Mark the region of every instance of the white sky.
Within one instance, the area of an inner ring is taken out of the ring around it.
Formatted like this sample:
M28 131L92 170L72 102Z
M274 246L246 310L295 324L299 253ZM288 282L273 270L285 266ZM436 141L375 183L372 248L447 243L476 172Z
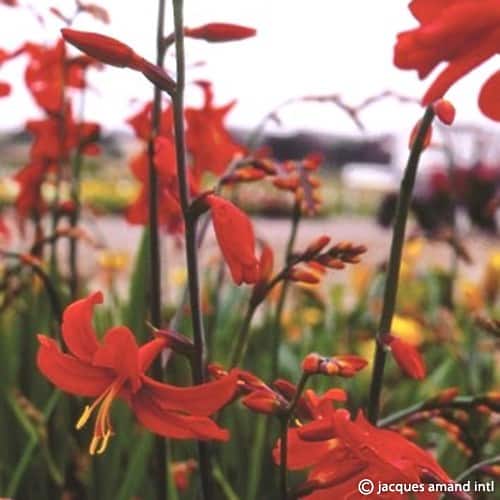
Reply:
M430 81L420 82L414 72L396 70L392 64L392 51L396 33L417 25L407 10L407 1L395 0L351 0L342 2L329 0L185 0L185 25L193 26L216 21L244 24L258 29L257 37L239 42L223 44L212 44L191 40L187 44L188 63L206 62L204 66L189 69L188 76L191 80L202 78L213 80L217 102L222 104L235 97L239 101L227 120L230 125L250 128L256 124L266 112L288 98L309 94L340 93L346 102L355 104L372 95L388 89L417 98L423 94ZM140 75L128 70L109 68L100 73L94 72L89 78L100 92L91 94L87 100L87 117L101 122L109 128L123 128L123 121L131 112L130 99L148 100L152 92L149 82ZM128 43L139 53L154 60L156 1L109 0L98 2L110 11L112 25L103 25L82 14L73 28L102 32ZM357 133L353 124L339 111L329 104L292 105L281 114L287 130L314 129L336 133ZM482 117L477 107L477 95L482 82L498 68L498 57L454 87L447 97L457 105L458 121L484 125L500 131L500 126ZM0 47L11 49L19 45L24 37L37 41L56 38L60 22L50 22L45 33L30 17L28 12L0 7L1 24ZM409 131L422 111L416 106L385 101L365 111L362 117L370 133ZM0 100L0 128L12 128L38 113L20 83L10 98ZM0 80L17 81L25 60L0 67ZM65 11L73 3L68 0L31 0L40 9L55 5ZM188 102L198 103L200 93L193 87L188 92ZM172 25L170 4L166 26L169 32ZM169 57L168 66L173 69L173 60Z

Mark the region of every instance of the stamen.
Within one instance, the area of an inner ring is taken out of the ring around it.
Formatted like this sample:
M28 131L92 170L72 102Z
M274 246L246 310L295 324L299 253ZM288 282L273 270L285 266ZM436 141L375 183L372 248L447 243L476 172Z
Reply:
M92 409L93 409L90 405L86 405L84 409L75 426L76 429L79 430L86 424L92 413Z
M94 455L101 439L101 438L97 436L93 436L89 447L89 451L90 455Z
M101 454L106 450L109 440L112 435L112 434L111 430L108 430L104 437L103 436L101 444L99 448L96 452L97 454Z

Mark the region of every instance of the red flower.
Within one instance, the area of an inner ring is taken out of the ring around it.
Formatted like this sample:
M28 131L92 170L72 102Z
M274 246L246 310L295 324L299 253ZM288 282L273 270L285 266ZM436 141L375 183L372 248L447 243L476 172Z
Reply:
M404 373L413 378L419 380L425 379L426 371L425 363L420 353L415 346L397 337L390 335L388 335L385 340L386 345L388 345L396 362Z
M359 494L358 486L361 479L370 479L376 486L379 482L393 484L420 485L420 491L414 493L416 499L421 500L437 499L439 495L425 491L425 483L430 481L444 483L452 482L447 474L429 454L397 433L371 426L360 411L354 421L350 420L349 413L344 409L332 410L329 415L324 412L321 418L292 431L289 435L288 460L290 469L299 469L312 466L304 490L311 494L306 497L311 500L329 500L333 498L346 499L365 498ZM386 492L380 497L389 500L398 500L403 497L398 492ZM279 462L278 446L274 451L275 460Z
M213 95L211 84L207 82L198 82L204 93L204 106L199 109L189 108L184 111L187 124L186 139L187 148L192 158L191 170L196 181L200 179L204 172L209 171L219 175L223 174L230 163L236 155L244 153L244 149L234 142L224 125L225 117L234 105L234 101L219 108L213 107Z
M4 97L9 95L11 91L11 87L9 83L4 82L0 82L0 97Z
M93 437L90 446L90 454L103 453L113 432L110 416L111 405L118 396L128 404L140 423L153 432L166 437L182 439L228 440L228 431L218 427L208 416L218 410L232 398L236 388L236 376L232 373L218 381L187 388L177 387L157 382L145 374L152 362L165 346L165 339L157 338L145 344L139 348L131 331L123 326L114 327L107 331L101 342L97 338L91 323L94 305L102 302L102 294L97 292L66 307L63 318L62 334L70 354L63 353L54 340L42 335L38 336L40 344L37 359L38 368L52 383L64 391L76 395L96 398L92 404L86 407L77 423L77 428L83 427L93 413L97 411Z
M222 42L239 40L255 36L257 30L244 26L225 23L211 23L194 28L184 28L184 35L188 37L206 40L209 42Z
M81 89L86 86L84 75L86 69L91 66L98 67L99 63L93 59L86 57L67 58L64 42L61 38L54 46L46 47L42 45L27 43L13 53L9 54L9 59L25 53L29 54L30 59L25 71L25 82L37 104L45 110L51 113L59 113L63 106L64 85Z
M173 142L172 121L172 111L169 107L162 111L160 122L160 135L155 141L154 165L158 175L158 198L159 208L158 215L160 224L170 233L178 233L183 231L183 221L179 198L175 150ZM132 204L127 208L126 217L129 223L145 225L149 220L149 162L146 146L142 151L131 160L130 165L132 173L141 184L138 196ZM134 129L136 136L144 141L148 141L151 134L151 115L152 103L149 102L135 115L128 119L127 123ZM196 192L191 184L191 191Z
M443 61L449 63L428 90L421 101L427 105L444 96L448 89L461 78L500 51L500 2L496 0L484 0L480 2L473 0L448 0L444 1L426 0L413 0L410 4L410 10L422 25L418 28L400 33L395 47L394 60L396 66L402 69L416 69L420 78L424 78ZM480 108L484 114L495 120L500 120L500 72L496 72L486 83L481 90L479 100Z
M223 255L229 267L234 282L238 285L244 282L249 284L256 283L259 279L259 262L255 255L255 238L252 225L246 214L230 202L217 196L210 195L205 198L211 209L213 224L217 240Z

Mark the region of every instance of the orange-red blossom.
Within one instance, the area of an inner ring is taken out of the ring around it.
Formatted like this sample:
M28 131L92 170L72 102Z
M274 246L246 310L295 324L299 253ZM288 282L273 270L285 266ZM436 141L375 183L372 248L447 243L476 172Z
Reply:
M394 62L399 69L415 69L421 79L426 78L441 62L447 62L446 66L429 88L422 99L423 105L428 105L444 96L451 86L474 69L500 52L500 0L413 0L409 5L410 10L420 23L419 27L399 34L394 53ZM484 84L479 94L479 107L485 115L496 121L500 121L500 71L496 71Z
M255 238L253 228L250 220L247 215L232 203L222 198L215 195L207 195L205 199L211 210L213 225L217 240L224 258L230 269L231 274L234 281L237 285L244 283L252 284L257 282L260 276L259 267L259 262L255 254Z
M69 305L63 314L62 336L70 353L63 353L53 338L42 335L38 336L40 345L37 356L37 365L42 374L63 391L80 396L95 398L94 402L85 408L76 425L78 430L85 425L93 413L97 413L90 449L91 454L104 452L113 433L110 413L112 404L117 397L124 400L143 426L162 436L180 439L225 440L229 438L228 431L219 427L208 417L232 399L237 387L237 379L234 371L216 381L191 387L179 387L158 382L148 376L146 372L155 358L169 344L164 335L154 339L139 347L132 332L124 326L114 327L108 330L100 342L92 326L93 307L104 299L100 291Z

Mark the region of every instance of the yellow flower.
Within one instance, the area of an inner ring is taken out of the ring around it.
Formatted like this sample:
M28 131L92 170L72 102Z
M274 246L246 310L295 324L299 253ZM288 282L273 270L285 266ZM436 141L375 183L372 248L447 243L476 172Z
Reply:
M482 282L482 289L484 293L484 297L491 303L495 301L499 293L500 287L500 251L498 250L491 253L488 260Z
M361 296L366 293L370 282L373 276L373 268L367 265L362 263L358 263L350 268L350 279L351 285L355 292L356 296L360 297Z
M301 318L304 324L310 326L315 326L321 322L323 316L323 312L319 308L315 307L305 307L301 313Z
M187 279L187 269L184 267L177 267L172 270L171 277L172 284L178 286L182 286L186 283Z
M406 316L396 315L393 318L391 329L391 333L405 341L415 346L417 346L421 344L423 340L422 327L419 323L410 317Z
M459 290L460 302L464 304L468 309L472 311L476 311L484 307L484 300L482 292L480 287L475 283L471 281L463 281L460 285Z
M105 271L114 272L118 272L124 270L128 264L129 260L129 256L127 252L116 250L108 249L100 252L97 258L97 261L100 267Z
M402 259L400 272L400 276L402 280L409 279L415 275L415 267L422 254L425 240L422 238L413 238L408 240L407 240L404 246Z

